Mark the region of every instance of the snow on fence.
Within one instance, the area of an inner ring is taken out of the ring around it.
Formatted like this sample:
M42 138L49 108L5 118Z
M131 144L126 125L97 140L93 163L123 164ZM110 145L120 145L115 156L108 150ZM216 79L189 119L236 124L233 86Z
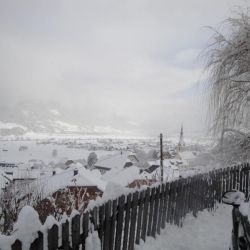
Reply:
M216 202L220 203L223 192L230 189L237 189L245 193L248 198L249 191L249 163L237 166L228 168L214 170L210 172L196 175L192 177L182 178L169 183L165 183L134 192L127 195L123 195L114 200L110 200L103 204L98 205L80 215L78 214L72 217L71 221L66 221L58 227L56 224L48 229L46 235L39 231L38 236L30 246L30 250L36 249L40 250L45 249L53 250L58 249L86 249L86 239L91 236L91 232L97 231L100 241L101 249L108 250L134 250L134 244L140 244L141 240L146 241L146 236L151 236L155 237L164 228L166 223L174 224L181 227L186 214L191 213L196 217L199 210L207 209L212 210L216 208ZM22 239L17 239L11 247L12 250L22 250Z

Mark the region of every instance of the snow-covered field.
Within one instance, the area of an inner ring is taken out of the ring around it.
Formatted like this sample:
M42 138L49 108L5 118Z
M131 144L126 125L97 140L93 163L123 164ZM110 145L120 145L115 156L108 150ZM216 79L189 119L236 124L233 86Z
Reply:
M31 160L37 160L42 161L46 164L53 162L57 162L62 158L74 160L81 159L86 159L91 151L87 149L83 148L76 148L70 147L65 144L60 144L50 143L46 144L38 143L35 141L0 141L0 162L21 163L26 163ZM96 153L98 157L101 157L111 153L110 151L104 150L97 150ZM20 146L26 146L27 150L23 151L19 151ZM53 150L57 150L57 155L55 156L52 155Z
M199 212L198 218L188 215L185 220L182 228L178 228L177 226L169 225L162 231L160 235L157 235L156 239L152 238L153 237L146 238L146 243L141 242L140 246L136 246L136 250L228 250L229 248L231 235L232 225L231 215L232 207L228 205L219 205L218 209L213 213L207 211Z

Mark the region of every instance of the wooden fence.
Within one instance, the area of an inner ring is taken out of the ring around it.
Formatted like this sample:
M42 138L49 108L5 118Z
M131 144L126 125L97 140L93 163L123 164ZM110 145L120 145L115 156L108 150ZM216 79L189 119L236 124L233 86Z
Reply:
M212 210L216 208L216 203L220 203L223 192L230 189L237 189L245 193L248 198L249 191L249 164L243 164L238 166L227 168L214 170L210 172L176 180L172 182L153 186L143 190L134 192L127 195L123 195L114 200L110 200L102 205L94 207L91 211L86 212L81 215L76 215L71 222L67 221L60 226L54 225L47 231L46 238L41 232L37 233L39 237L31 244L30 250L38 249L42 250L45 243L49 250L61 249L68 250L70 249L77 250L81 248L85 250L85 240L88 236L90 230L97 230L101 243L102 249L107 250L134 250L134 244L140 244L141 240L146 241L147 236L155 236L161 232L165 227L166 223L173 224L181 227L186 214L191 213L196 217L198 212L207 209ZM22 250L22 244L21 239L16 241L12 246L12 250Z

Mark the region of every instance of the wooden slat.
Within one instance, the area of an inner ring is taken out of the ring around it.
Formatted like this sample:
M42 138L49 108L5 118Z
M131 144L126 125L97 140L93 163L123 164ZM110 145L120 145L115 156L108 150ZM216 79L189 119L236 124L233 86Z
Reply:
M137 218L138 199L139 194L137 190L133 195L132 204L131 216L130 225L129 241L129 245L128 249L130 250L134 250L135 236L135 230Z
M170 211L170 223L173 224L174 222L175 209L176 205L176 195L177 181L174 181L173 184L173 186L171 194L172 194L171 199L171 207L169 213Z
M57 225L53 225L51 229L48 230L48 250L57 250L58 248L58 227Z
M64 250L68 250L70 249L69 242L69 223L67 219L66 222L62 224L62 249Z
M114 249L115 241L115 230L116 226L117 212L117 200L113 200L112 205L112 214L111 218L110 233L110 248L108 249L112 250Z
M123 194L118 200L118 209L117 220L116 229L115 246L115 250L119 250L121 249L122 233L123 228L124 212L124 207L125 197Z
M103 249L105 250L109 250L110 248L110 236L111 220L111 201L109 200L105 205L105 212L104 229L104 244Z
M155 188L152 188L151 191L149 205L149 212L148 221L147 232L147 236L151 236L152 230L153 213L154 208L155 192Z
M160 187L159 185L156 189L155 201L154 208L153 219L152 230L151 234L155 239L156 235L156 232L158 219L159 209L159 203L160 191Z
M174 192L174 187L175 183L173 182L170 183L169 194L168 204L167 213L167 223L170 223L172 214L172 206L173 194L175 191Z
M35 239L33 243L31 243L30 250L43 250L44 246L43 243L44 245L43 240L43 233L39 231L38 234L38 238Z
M71 228L72 236L72 246L73 250L78 250L81 242L80 233L80 215L78 214L76 215L72 218L72 224Z
M163 228L165 228L167 213L167 208L169 193L169 183L166 183L164 184L165 188L164 186L163 200L164 198L163 205L163 212L161 222L161 228L165 229Z
M163 213L163 207L165 190L165 186L163 183L160 188L160 192L159 201L160 202L159 207L158 219L157 224L157 233L160 234L161 225Z
M149 202L150 200L150 188L147 188L146 192L145 193L144 203L143 212L143 219L142 224L141 239L144 241L146 241L146 237L148 221Z
M130 221L130 215L131 203L131 199L132 195L130 193L127 197L125 208L126 212L125 217L124 234L122 235L124 235L123 240L123 250L127 250L128 242L129 231Z
M22 245L21 241L17 239L11 247L12 250L22 250Z
M145 191L141 191L139 197L138 206L139 204L138 213L137 223L136 234L136 238L135 242L136 244L140 244L140 240L142 227L142 221L143 209L143 205L144 201Z
M82 250L85 250L86 244L86 240L88 236L89 230L89 212L85 212L82 216L83 216L82 221L82 233L81 238ZM93 215L96 216L94 219L95 220L94 228L96 231L98 225L97 221L97 215ZM98 209L96 207L95 209L95 213L98 213Z
M105 205L103 205L99 207L99 226L98 233L101 243L101 247L103 250L104 236L104 223L105 213L104 215L105 211Z

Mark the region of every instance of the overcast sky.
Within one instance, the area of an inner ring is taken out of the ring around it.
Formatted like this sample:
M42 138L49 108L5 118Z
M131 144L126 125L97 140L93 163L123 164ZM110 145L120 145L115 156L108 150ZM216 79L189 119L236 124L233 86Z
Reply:
M223 20L230 15L230 11L237 5L243 5L246 1L230 0L114 0L57 0L29 0L0 0L0 116L8 103L17 103L23 100L37 100L45 102L54 102L85 124L103 126L149 135L154 135L160 132L174 132L178 130L182 121L187 132L193 132L199 131L204 128L205 106L200 97L200 88L199 83L203 81L202 62L198 56L205 47L211 34L205 26L218 27Z

